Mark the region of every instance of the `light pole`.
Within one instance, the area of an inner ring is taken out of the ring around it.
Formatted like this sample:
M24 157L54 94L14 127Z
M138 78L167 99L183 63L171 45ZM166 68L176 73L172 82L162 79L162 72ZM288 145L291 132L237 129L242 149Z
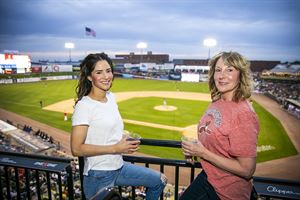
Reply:
M203 41L203 45L209 48L207 49L209 50L208 53L208 61L210 58L210 48L216 46L217 42L216 39L210 38L205 39Z
M66 42L65 44L65 48L68 49L69 49L69 62L71 62L71 48L72 50L75 46L74 43L70 42Z
M148 46L146 42L139 42L136 46L137 48L141 50L140 63L141 65L143 53L143 50L147 48L147 46Z

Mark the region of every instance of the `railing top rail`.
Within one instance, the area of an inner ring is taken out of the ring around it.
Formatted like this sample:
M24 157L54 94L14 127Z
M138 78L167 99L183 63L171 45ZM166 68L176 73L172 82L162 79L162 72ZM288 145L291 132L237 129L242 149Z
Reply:
M201 168L201 164L198 162L194 162L196 163L192 164L184 160L179 160L169 159L150 157L132 156L127 155L129 156L124 155L123 157L125 161L137 163L144 163L155 164L160 165L161 164L173 166L188 167L190 167Z
M267 183L280 184L296 186L300 186L300 180L294 180L284 179L274 178L266 177L254 176L253 179L256 182Z
M46 156L29 154L10 152L8 152L0 151L0 165L5 166L19 167L24 168L33 169L37 170L54 172L59 173L64 171L69 167L72 160L73 159L65 158L59 158Z
M141 139L141 145L159 146L167 147L180 148L181 148L181 143L180 141L168 140L164 140L148 139Z
M60 162L69 163L74 159L68 158L56 157L37 154L23 153L14 152L4 151L0 151L0 155L7 155L19 157L23 157L26 156L28 158L38 159L42 160L53 161Z

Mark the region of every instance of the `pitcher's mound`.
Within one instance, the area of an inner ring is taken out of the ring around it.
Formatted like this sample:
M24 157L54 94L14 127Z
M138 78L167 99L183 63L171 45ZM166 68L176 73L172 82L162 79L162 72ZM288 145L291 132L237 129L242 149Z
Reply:
M177 110L177 107L173 106L165 105L158 105L160 106L155 106L154 108L155 110L164 111L172 111Z

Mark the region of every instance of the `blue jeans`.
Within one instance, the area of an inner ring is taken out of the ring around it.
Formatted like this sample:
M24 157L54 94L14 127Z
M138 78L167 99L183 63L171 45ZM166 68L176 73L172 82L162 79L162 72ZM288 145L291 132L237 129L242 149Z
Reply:
M165 186L167 181L165 175L161 174L161 173L148 168L132 164L125 162L121 169L115 170L90 170L87 176L84 176L83 182L84 192L87 199L90 199L95 193L101 189L108 187L117 186L143 186L147 187L146 200L157 200L159 197Z
M219 198L216 193L212 185L207 181L207 176L203 169L201 172L191 184L184 192L180 198L179 200L218 200Z

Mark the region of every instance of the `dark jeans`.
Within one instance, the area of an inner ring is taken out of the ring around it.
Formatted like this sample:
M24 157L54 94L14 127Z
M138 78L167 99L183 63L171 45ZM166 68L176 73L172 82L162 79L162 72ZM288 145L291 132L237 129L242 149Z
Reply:
M203 169L202 171L191 184L185 191L182 195L179 200L219 200L219 198L216 193L214 189L211 184L207 181L207 176Z

